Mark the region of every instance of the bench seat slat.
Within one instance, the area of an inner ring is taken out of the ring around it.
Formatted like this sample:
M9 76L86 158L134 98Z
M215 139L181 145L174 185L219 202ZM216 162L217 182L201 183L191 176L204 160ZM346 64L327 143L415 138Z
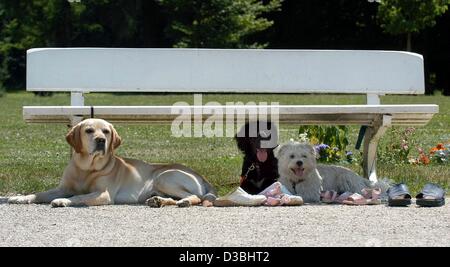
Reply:
M342 124L371 125L378 116L387 114L392 115L392 125L413 125L417 126L424 125L430 121L433 115L439 112L438 105L430 105L301 105L297 106L291 105L265 106L269 116L272 108L278 109L280 122L288 123L309 124ZM112 122L141 123L170 123L175 119L180 116L179 112L172 113L173 106L94 106L94 117L105 119ZM33 123L38 123L42 122L53 123L70 122L71 116L80 116L86 118L91 116L91 106L25 106L23 109L23 115L26 122ZM221 110L224 115L229 114L248 114L248 110L251 106L237 106L209 106L208 108L217 108ZM204 120L210 116L205 108L200 106L179 106L175 108L185 108L189 110L193 113L194 109L203 108ZM261 110L264 106L258 106Z

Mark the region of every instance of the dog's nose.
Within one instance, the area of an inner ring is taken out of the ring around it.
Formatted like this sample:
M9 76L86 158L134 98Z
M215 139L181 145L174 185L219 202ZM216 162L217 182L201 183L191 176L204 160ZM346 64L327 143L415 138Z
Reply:
M303 161L297 161L296 164L300 167L303 165Z
M105 144L106 140L105 138L97 138L94 140L98 143L96 144Z

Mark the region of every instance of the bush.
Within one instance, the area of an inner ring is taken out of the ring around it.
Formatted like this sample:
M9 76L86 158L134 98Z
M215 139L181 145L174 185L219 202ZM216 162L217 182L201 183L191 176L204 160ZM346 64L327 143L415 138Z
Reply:
M424 148L415 141L412 137L414 134L416 129L412 127L409 127L405 129L392 129L392 133L396 138L384 147L380 147L378 151L378 160L383 163L397 166L404 165L419 165L442 164L449 164L450 160L450 143L438 143L436 146L429 149Z
M416 130L414 127L409 127L405 129L394 128L391 130L393 134L397 139L393 139L386 147L381 147L377 152L377 156L379 161L384 163L393 164L408 164L411 151L411 148L417 147L417 145L412 138L413 135Z
M410 158L409 161L410 164L421 165L428 165L432 163L441 164L449 164L450 160L450 144L448 144L444 145L443 143L439 143L434 147L430 149L428 153L422 148L420 147L418 148L419 152L419 156L415 158Z
M0 48L0 86L5 92L5 88L8 88L8 90L20 90L25 88L26 64L26 51L18 46L12 45L5 45Z
M319 162L333 163L336 162L352 162L353 158L353 153L346 150L349 143L347 136L348 136L348 128L345 126L300 126L299 133L301 141L307 141L314 145L316 150Z
M268 45L252 41L252 35L259 33L267 29L273 25L273 21L269 20L266 14L275 11L280 10L282 0L267 0L263 1L245 0L205 0L201 1L193 0L158 0L167 12L169 25L166 31L167 36L174 41L174 47L223 48L262 48Z

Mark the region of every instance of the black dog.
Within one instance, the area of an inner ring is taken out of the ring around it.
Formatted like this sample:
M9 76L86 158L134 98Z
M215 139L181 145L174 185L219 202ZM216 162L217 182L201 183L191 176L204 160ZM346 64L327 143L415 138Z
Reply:
M273 150L278 146L278 134L276 126L272 122L258 121L246 123L235 137L238 147L244 154L244 159L241 176L241 188L250 194L257 194L275 182L279 176L277 166L278 162L274 155Z

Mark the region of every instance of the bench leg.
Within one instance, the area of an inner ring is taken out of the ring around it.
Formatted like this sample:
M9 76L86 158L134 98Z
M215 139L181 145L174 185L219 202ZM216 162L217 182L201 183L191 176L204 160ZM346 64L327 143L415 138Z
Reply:
M384 115L378 119L374 122L373 126L367 128L364 139L363 167L364 171L364 176L371 181L376 182L377 180L376 166L377 148L379 140L384 133L386 132L387 128L391 126L391 122L392 116L388 115Z

